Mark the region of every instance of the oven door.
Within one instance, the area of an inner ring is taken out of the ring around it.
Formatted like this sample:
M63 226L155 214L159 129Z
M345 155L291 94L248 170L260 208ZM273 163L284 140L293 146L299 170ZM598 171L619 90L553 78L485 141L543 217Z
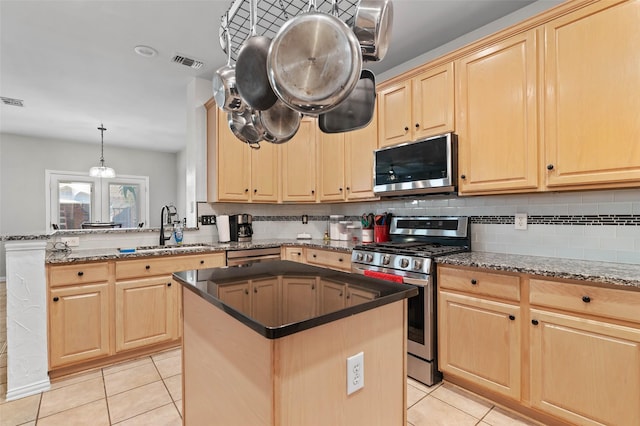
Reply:
M407 272L367 265L352 263L352 272L367 275L367 271L373 271L376 278L399 282L399 276L404 284L414 285L418 288L419 294L407 300L408 331L407 352L413 355L430 362L435 359L435 336L434 285L430 275Z

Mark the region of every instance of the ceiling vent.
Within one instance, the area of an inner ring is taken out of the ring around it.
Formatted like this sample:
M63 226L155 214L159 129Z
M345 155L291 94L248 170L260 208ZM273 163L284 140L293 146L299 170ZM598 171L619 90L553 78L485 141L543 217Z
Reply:
M7 105L20 107L24 107L24 102L23 100L5 97L0 97L0 100L1 98L3 104Z
M184 55L178 53L173 56L172 61L173 62L187 66L194 69L200 69L204 64L205 63L201 61L196 59L190 58Z

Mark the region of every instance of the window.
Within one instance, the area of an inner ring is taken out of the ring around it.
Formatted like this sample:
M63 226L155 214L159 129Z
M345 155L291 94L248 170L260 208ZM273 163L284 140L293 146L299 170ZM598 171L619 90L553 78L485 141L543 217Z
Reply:
M45 174L48 187L47 196L47 229L79 229L98 223L109 223L111 227L133 228L138 227L140 223L148 224L148 176L119 176L115 178L94 178L82 173L53 171L47 170Z

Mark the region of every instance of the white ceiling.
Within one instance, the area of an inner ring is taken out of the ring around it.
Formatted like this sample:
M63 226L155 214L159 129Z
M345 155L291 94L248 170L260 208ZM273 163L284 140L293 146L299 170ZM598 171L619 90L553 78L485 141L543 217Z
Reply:
M97 128L101 122L106 126L105 144L170 152L177 152L186 145L186 85L196 77L210 80L215 70L227 63L218 41L219 18L232 5L230 0L0 0L0 96L24 100L24 108L0 105L0 132L99 144L100 134ZM394 0L394 23L388 54L382 62L366 64L368 68L379 74L529 4L535 0ZM199 71L169 61L176 52L204 61L205 65ZM152 45L160 54L151 58L140 57L133 50L136 45Z

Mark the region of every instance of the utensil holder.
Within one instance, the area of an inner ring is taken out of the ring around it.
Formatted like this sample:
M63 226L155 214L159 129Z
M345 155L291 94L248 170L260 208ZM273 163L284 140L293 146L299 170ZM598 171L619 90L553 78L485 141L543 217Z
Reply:
M374 228L374 241L377 242L385 242L390 241L389 236L389 227L386 225L375 225Z

